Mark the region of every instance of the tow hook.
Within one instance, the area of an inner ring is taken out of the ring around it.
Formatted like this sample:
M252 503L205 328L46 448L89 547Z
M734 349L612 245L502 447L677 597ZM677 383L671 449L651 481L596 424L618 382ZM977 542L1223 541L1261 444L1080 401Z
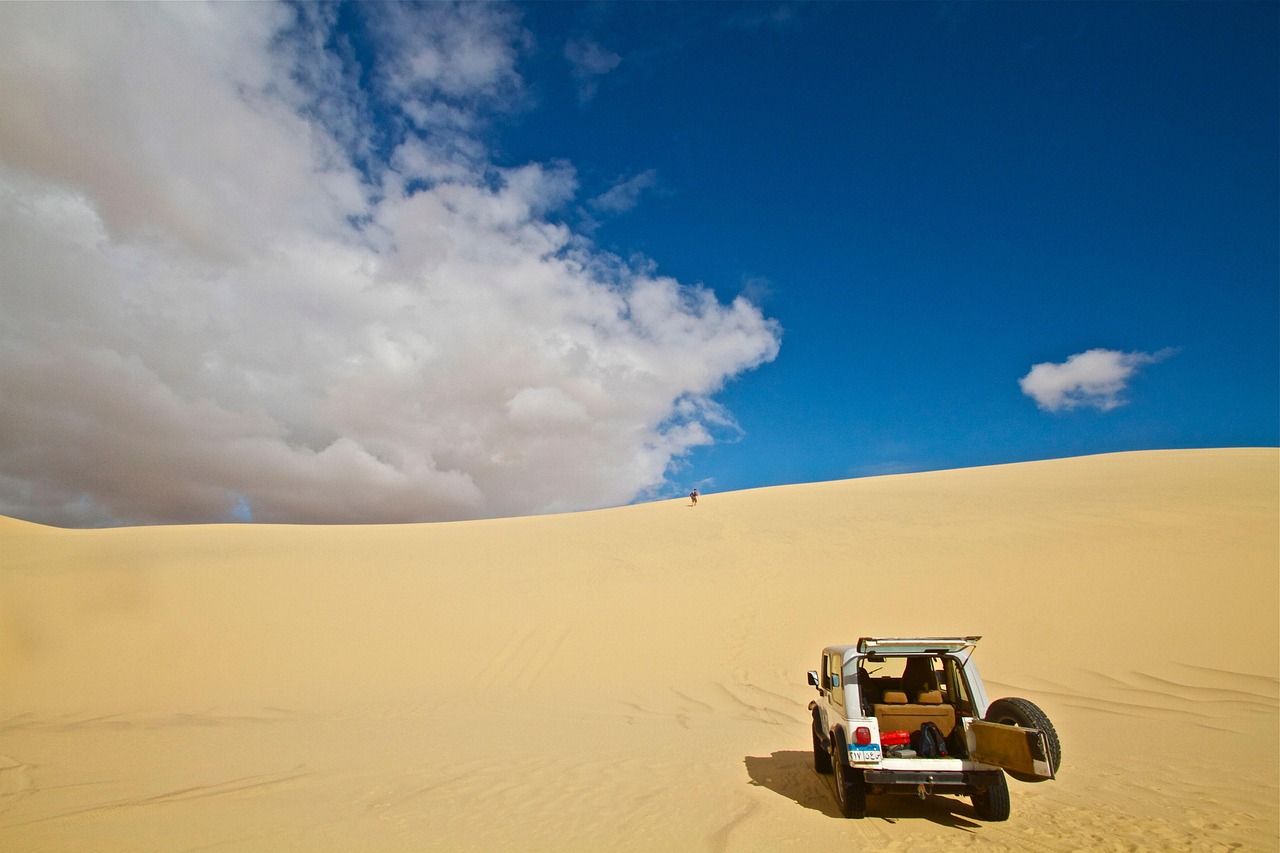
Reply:
M933 793L934 777L930 776L928 779L927 783L921 783L917 785L917 796L922 800Z

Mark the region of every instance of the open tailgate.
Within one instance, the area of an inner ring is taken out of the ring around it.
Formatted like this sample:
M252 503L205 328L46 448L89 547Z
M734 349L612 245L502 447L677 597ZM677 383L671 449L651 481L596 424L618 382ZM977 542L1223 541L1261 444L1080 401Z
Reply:
M1057 772L1049 755L1045 735L1038 729L1025 728L984 721L973 721L969 725L970 756L973 760L1031 776L1052 780Z

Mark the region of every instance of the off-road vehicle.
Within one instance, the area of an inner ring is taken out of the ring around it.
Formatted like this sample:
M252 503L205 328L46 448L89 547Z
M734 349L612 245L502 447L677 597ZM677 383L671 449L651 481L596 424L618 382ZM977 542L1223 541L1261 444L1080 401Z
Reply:
M1010 799L1005 774L1026 783L1055 778L1062 752L1056 730L1042 710L1026 699L1004 698L990 702L972 655L980 636L937 638L860 638L856 644L825 647L820 669L808 673L808 682L818 690L818 700L810 702L815 771L834 775L837 802L844 817L865 818L868 793L956 794L970 796L977 817L991 822L1009 819Z

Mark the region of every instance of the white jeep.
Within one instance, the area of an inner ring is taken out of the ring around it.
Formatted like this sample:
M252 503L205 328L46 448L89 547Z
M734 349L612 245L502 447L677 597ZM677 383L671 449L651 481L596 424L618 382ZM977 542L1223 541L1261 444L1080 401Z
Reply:
M980 636L934 638L862 638L854 645L829 646L823 650L821 669L808 672L808 682L818 689L819 699L811 702L814 766L819 773L834 773L837 802L844 817L865 818L868 793L915 793L922 799L932 793L968 795L978 818L989 821L1008 820L1010 800L1005 773L1020 781L1035 782L1054 778L1062 755L1057 732L1043 711L1027 699L1005 698L990 702L972 655Z

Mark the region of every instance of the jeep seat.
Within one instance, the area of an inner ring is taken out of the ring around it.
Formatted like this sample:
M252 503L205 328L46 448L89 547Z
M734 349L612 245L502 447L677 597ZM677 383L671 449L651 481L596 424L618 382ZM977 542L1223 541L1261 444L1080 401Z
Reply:
M924 722L934 722L945 737L949 736L955 727L955 709L949 705L942 704L940 691L920 692L916 703L907 703L907 694L901 691L886 691L883 703L873 704L873 710L881 732L899 730L916 732Z
M917 698L921 693L939 691L939 682L930 658L912 657L907 660L905 666L902 677L902 688L909 698L913 698L918 702L924 701Z

